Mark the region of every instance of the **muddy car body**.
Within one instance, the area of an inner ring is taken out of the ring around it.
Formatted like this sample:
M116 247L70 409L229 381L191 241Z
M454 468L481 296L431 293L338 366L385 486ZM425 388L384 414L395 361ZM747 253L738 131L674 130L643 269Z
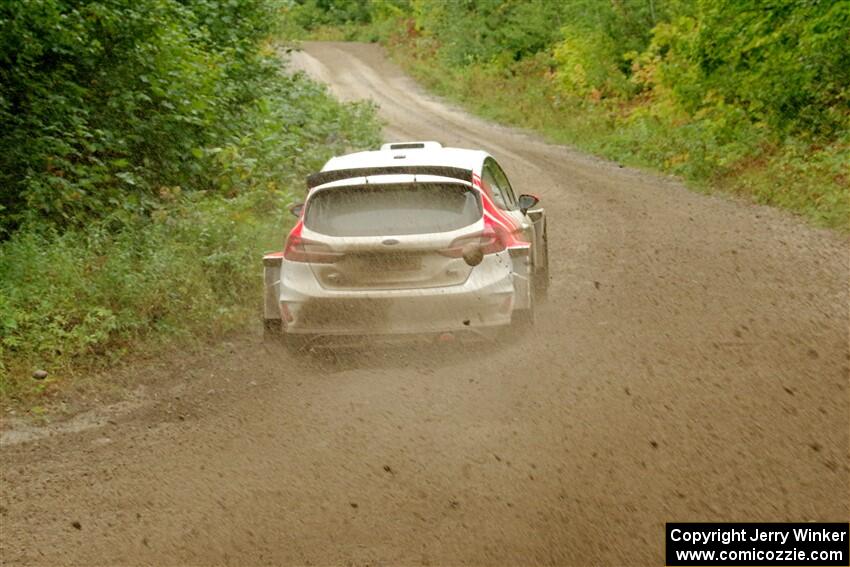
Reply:
M380 150L355 153L330 159L320 172L308 178L308 194L304 204L292 208L299 219L287 237L283 251L265 255L265 323L267 335L282 335L287 344L297 350L311 344L334 344L366 337L388 341L433 337L489 338L496 329L521 321L533 321L534 306L545 294L548 282L545 215L533 195L516 196L503 171L493 157L483 151L443 147L434 141L385 144Z

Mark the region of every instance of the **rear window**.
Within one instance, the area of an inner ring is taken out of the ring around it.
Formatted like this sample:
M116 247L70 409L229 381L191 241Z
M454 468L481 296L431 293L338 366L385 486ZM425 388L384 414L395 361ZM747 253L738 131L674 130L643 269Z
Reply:
M419 183L399 185L369 185L335 188L319 191L310 198L306 211L304 224L311 230L332 236L376 236L421 234L451 231L470 225L480 219L482 214L479 193L472 188L457 184Z

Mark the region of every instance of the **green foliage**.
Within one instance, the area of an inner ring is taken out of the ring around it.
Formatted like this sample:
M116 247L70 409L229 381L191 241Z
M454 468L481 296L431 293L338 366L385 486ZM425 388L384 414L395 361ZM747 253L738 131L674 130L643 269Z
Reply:
M182 319L216 321L220 314L241 307L237 294L251 289L252 272L246 269L249 259L256 261L253 243L270 235L261 235L256 219L248 223L232 203L211 201L194 203L187 198L184 203L146 223L138 219L116 232L102 226L64 232L20 232L3 245L0 266L3 272L0 317L3 338L0 347L4 360L32 356L40 364L49 364L58 359L107 352L132 337L161 330L174 331L183 329Z
M258 42L271 31L269 22L274 22L272 3L256 0L235 2L203 1L183 4L174 0L117 0L109 3L56 0L28 0L0 5L0 188L0 237L23 224L50 222L59 226L77 226L121 208L135 215L154 206L161 186L205 187L207 162L196 151L234 134L232 128L245 104L256 98L256 86L276 71L258 52Z
M628 92L629 84L624 73L619 69L617 46L612 38L600 31L586 30L575 30L565 27L564 31L567 38L558 43L554 48L554 60L557 66L557 76L564 92L581 97L590 97L615 96Z
M265 249L279 248L288 219L285 207L301 189L304 177L334 154L374 145L380 140L372 106L361 104L340 105L323 88L299 75L285 75L273 46L264 44L274 22L275 4L258 0L181 2L154 0L79 3L54 0L29 0L0 6L0 184L2 209L0 251L0 398L17 398L48 392L45 383L34 384L28 377L34 367L48 368L55 377L111 361L144 342L179 336L209 336L251 322L261 296L260 256Z
M410 6L409 0L289 0L284 9L282 25L288 37L303 38L308 36L312 39L323 40L340 40L377 41L382 37L389 35Z
M475 0L448 2L413 1L405 15L414 26L399 25L382 39L410 70L445 94L467 101L473 108L498 119L542 129L556 138L621 161L661 169L681 176L699 186L714 185L753 196L757 201L791 208L829 226L849 226L850 186L846 164L850 118L850 0L575 0L570 2Z
M653 30L654 40L645 56L657 64L660 70L652 76L658 83L671 90L680 106L692 113L716 102L732 104L744 109L751 121L764 124L779 135L800 134L815 136L834 136L838 131L847 128L850 111L850 1L781 2L714 0L702 0L695 16L678 18Z
M137 341L188 335L208 336L245 325L254 318L261 293L259 258L264 250L279 248L290 218L284 207L300 194L304 175L319 168L326 159L349 149L373 146L378 142L378 131L371 106L338 104L322 88L301 76L280 76L267 85L268 95L242 114L241 135L222 147L207 150L214 191L183 191L178 187L161 187L156 206L149 215L126 216L116 225L114 215L75 229L31 228L18 231L0 246L0 392L0 396L24 396L34 387L28 376L34 366L68 370L111 361L133 348Z
M473 110L494 120L538 130L550 138L623 163L667 171L686 177L696 189L707 190L713 187L748 196L759 202L801 212L817 224L850 230L850 140L848 136L820 145L794 138L772 145L764 140L764 128L750 123L742 109L730 105L711 107L691 121L686 113L669 103L620 108L616 101L600 102L577 100L564 94L559 82L548 78L549 58L544 56L530 58L515 68L515 73L506 73L492 66L449 67L435 66L432 58L419 56L419 48L401 44L394 47L397 59L418 79L441 94L458 100Z
M516 61L544 51L554 55L554 66L565 93L586 97L615 96L628 99L638 90L666 89L675 98L675 103L692 116L708 105L727 104L742 108L751 122L763 122L779 135L804 132L814 135L832 135L847 126L850 86L850 3L845 0L700 0L696 3L671 0L638 0L557 2L516 0L472 0L460 2L433 2L418 0L410 13L420 34L436 42L441 60L448 65L468 65L494 62L508 68ZM653 73L640 72L653 65ZM626 81L634 78L631 88Z
M428 0L413 0L412 15L418 30L434 38L440 45L439 54L445 63L451 65L462 65L489 62L495 60L514 61L544 49L557 38L563 9L562 3L545 0L488 0L445 2L432 2Z
M371 21L370 0L300 0L295 3L291 15L297 25L307 30L312 30L322 26L332 25L365 24Z

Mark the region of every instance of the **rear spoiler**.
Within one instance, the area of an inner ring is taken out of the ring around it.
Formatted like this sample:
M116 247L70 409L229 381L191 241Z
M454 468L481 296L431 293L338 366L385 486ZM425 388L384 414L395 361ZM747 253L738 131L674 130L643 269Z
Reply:
M467 169L444 166L406 166L394 166L359 168L325 171L312 174L307 177L307 187L310 189L326 183L352 178L379 175L411 174L418 175L431 175L447 177L472 183L472 171Z

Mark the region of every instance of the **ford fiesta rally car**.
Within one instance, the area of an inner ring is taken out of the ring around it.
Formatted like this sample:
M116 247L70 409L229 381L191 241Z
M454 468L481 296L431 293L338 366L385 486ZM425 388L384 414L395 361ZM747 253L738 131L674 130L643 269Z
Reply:
M547 220L536 196L523 194L517 198L506 176L494 158L484 151L443 147L437 141L384 144L379 151L359 152L330 159L319 173L309 176L306 201L289 209L300 218L287 237L283 251L264 255L265 304L264 311L266 336L281 337L289 348L297 352L315 346L354 343L363 339L391 341L428 338L489 338L506 325L533 322L535 303L545 298L548 285Z

